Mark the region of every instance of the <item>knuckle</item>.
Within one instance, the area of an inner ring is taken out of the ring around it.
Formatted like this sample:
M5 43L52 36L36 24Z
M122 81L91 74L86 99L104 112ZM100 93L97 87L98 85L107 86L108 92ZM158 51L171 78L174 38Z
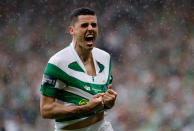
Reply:
M113 95L111 96L112 100L115 99L115 96Z

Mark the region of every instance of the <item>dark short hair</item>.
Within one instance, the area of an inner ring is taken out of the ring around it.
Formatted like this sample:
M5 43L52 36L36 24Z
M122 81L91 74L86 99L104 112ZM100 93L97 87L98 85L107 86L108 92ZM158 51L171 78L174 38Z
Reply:
M89 8L82 8L84 7L80 8L74 9L70 15L70 24L73 25L74 25L77 20L78 16L83 15L91 15L95 16L96 15L95 11Z

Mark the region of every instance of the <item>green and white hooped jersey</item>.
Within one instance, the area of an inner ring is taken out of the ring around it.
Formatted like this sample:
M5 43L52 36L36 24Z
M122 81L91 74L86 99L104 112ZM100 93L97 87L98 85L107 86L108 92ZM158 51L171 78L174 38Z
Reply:
M50 58L50 59L46 67L43 78L41 88L41 93L46 96L52 97L64 104L79 105L87 104L87 103L92 96L98 93L102 93L106 91L111 79L111 62L110 55L106 52L97 48L93 48L92 53L94 64L96 71L96 76L89 76L82 62L74 48L73 41L69 46L60 51ZM64 125L66 122L66 124L70 122L71 123L70 121L78 120L86 118L91 115L96 114L94 113L84 116L82 115L71 118L58 119L57 118L56 123Z

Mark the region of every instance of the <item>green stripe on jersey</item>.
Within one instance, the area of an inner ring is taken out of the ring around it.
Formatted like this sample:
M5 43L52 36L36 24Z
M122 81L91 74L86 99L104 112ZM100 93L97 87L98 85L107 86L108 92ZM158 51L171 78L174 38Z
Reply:
M41 88L41 92L43 95L51 97L56 98L65 102L72 103L74 103L76 105L82 105L88 103L86 102L84 103L82 101L84 100L89 101L88 99L77 95L66 91L62 90L52 87L51 87L47 85L42 85ZM79 103L81 102L83 103Z
M68 65L69 68L76 71L83 72L85 71L79 66L80 65L76 62L72 62L72 63Z
M46 68L45 70L45 74L52 76L62 81L68 85L68 86L72 86L83 90L84 91L89 93L93 95L97 94L98 93L102 93L106 91L107 87L107 86L109 83L110 78L109 78L108 79L106 84L97 84L87 83L80 80L76 78L69 75L62 70L56 66L50 63L48 63ZM90 87L91 90L86 90L88 89L84 87ZM110 77L110 73L109 73L109 77ZM110 68L109 71L110 72Z

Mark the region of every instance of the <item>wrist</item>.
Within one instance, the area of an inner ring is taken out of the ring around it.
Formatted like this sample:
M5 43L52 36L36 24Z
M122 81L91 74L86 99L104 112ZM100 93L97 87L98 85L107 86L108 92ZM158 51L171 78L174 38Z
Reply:
M90 107L86 104L87 105L78 106L79 110L79 114L86 114L91 113L91 111Z

